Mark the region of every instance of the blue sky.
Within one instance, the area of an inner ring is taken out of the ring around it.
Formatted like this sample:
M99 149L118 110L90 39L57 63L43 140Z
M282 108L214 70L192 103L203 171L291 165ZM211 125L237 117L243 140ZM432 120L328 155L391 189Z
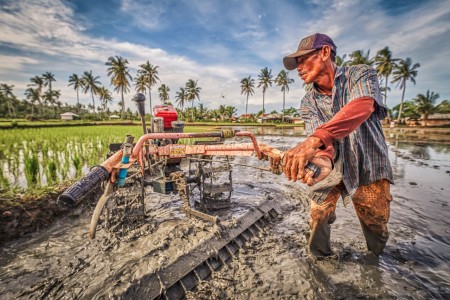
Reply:
M54 73L57 81L52 85L61 91L61 102L76 103L76 92L67 85L70 74L93 70L94 75L99 76L103 85L113 91L104 64L110 56L121 56L128 59L131 76L135 75L139 65L147 61L158 66L160 82L153 88L152 99L158 99L157 88L163 83L170 87L170 100L174 102L176 93L190 79L199 80L201 102L211 110L222 104L236 106L239 114L245 112L245 96L240 94L240 80L250 75L256 80L262 68L269 67L275 77L283 67L282 56L295 51L301 38L316 32L325 33L332 37L337 45L338 55L348 54L355 50L371 51L371 56L388 45L396 58L409 58L421 64L415 85L408 82L405 99L409 100L429 89L441 95L437 102L450 98L450 1L419 1L315 0L311 1L287 0L272 1L182 0L137 0L81 0L77 1L57 0L0 0L0 83L12 84L16 95L22 99L30 78L48 71ZM294 70L288 74L295 80L286 97L286 107L298 107L304 92L301 81ZM265 111L280 110L282 105L282 94L279 87L274 85L266 92ZM256 88L255 93L249 100L249 112L254 113L262 109L262 89ZM388 95L388 106L392 107L400 102L402 92L394 85ZM134 92L134 87L126 97L126 106L135 109L130 100ZM81 94L80 101L85 104L91 103L90 96ZM120 97L113 92L116 104Z

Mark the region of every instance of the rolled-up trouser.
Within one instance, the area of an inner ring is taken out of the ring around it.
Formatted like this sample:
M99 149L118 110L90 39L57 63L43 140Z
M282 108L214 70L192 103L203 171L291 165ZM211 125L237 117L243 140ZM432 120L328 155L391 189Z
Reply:
M390 202L392 199L390 192L390 182L385 179L364 186L360 186L352 197L352 201L361 224L364 236L366 240L368 250L378 255L382 252L389 237L387 225L390 213ZM311 200L311 232L308 244L310 250L314 255L323 256L327 256L332 254L330 242L330 237L331 225L336 219L335 211L337 202L344 188L345 188L342 182L329 192L326 198L320 205Z

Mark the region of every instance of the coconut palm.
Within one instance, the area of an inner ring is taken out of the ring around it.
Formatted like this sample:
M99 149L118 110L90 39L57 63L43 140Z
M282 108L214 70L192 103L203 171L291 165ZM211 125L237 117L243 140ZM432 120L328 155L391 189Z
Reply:
M417 107L418 112L422 114L423 116L423 120L425 125L425 127L427 122L429 114L432 114L436 109L435 105L434 104L439 97L439 94L432 92L430 94L430 90L427 90L426 95L420 94L418 94L416 98L412 99Z
M443 100L441 103L436 106L436 112L441 113L450 113L450 101L448 100Z
M37 90L30 87L25 91L25 95L28 100L30 101L32 108L32 117L34 117L34 110L35 102L38 102L39 104L39 100L40 96L38 91Z
M405 118L418 119L420 118L420 113L419 113L417 105L412 101L404 101L402 110L402 114ZM396 111L398 112L400 108L400 103L392 108L392 111Z
M44 81L42 77L38 76L36 76L30 79L31 83L27 85L33 87L34 87L38 94L38 100L40 108L40 114L42 114L43 110L42 105L43 107L42 96L42 89L44 85Z
M51 74L53 73L46 71L42 76L42 77L44 81L44 85L49 87L50 94L51 94L52 88L52 82L55 82L54 74Z
M277 76L275 80L275 82L277 86L281 87L281 91L283 92L283 97L282 122L284 122L284 118L285 102L285 93L289 91L289 84L293 83L295 81L294 80L289 78L289 74L285 70L281 70L279 74Z
M270 70L266 67L263 69L261 69L261 73L258 75L259 79L259 82L257 88L262 87L263 91L263 114L265 111L265 93L268 87L271 86L272 86L273 81L272 78L273 77L271 73L272 72L271 68Z
M234 106L226 106L225 110L227 115L230 119L236 114L237 110Z
M251 97L254 93L254 88L255 80L250 77L252 76L248 76L248 77L242 79L240 83L241 83L241 94L246 95L246 108L245 113L247 116L248 112L248 100L250 95Z
M121 96L122 108L122 119L125 119L125 110L124 93L129 92L130 85L130 81L132 81L132 78L128 70L128 60L124 58L119 56L109 57L105 65L108 66L107 70L107 74L111 79L111 84L116 92L120 92Z
M222 122L228 114L227 107L224 105L220 105L218 109L218 112L220 116L221 120Z
M109 103L110 105L113 101L113 98L110 91L106 88L102 86L102 87L99 88L98 92L99 98L101 102L103 111L107 111L108 105Z
M158 89L159 93L159 96L161 103L166 104L169 99L169 95L170 89L166 84L162 84Z
M397 122L399 122L401 118L403 103L405 94L406 86L407 81L411 81L415 84L416 83L415 78L418 72L417 70L421 65L418 63L413 64L411 58L407 58L406 60L402 60L394 67L393 74L393 78L392 83L396 83L402 90L403 88L401 101L398 114Z
M55 119L56 117L56 108L58 100L60 96L61 95L59 90L49 90L44 93L43 98L44 100L48 105L53 107L54 117Z
M386 105L387 101L388 81L388 79L392 72L396 64L399 59L396 59L392 58L392 53L387 46L379 51L377 53L374 59L374 61L376 68L377 73L380 77L384 77L385 81L384 92L384 104Z
M136 77L134 79L135 84L135 88L136 92L142 93L145 94L147 89L146 77L145 74L141 73L138 73ZM151 115L151 110L150 113Z
M184 88L180 88L180 89L176 94L175 101L177 104L177 106L181 108L181 112L183 112L184 106L186 102L187 96L186 92Z
M345 67L348 63L349 62L345 61L346 55L345 53L342 57L337 55L336 54L335 63L336 65L341 67Z
M200 103L198 109L198 117L199 115L200 119L204 119L208 114L208 110L204 105L203 103Z
M68 86L73 86L73 87L77 94L77 112L78 114L80 109L79 98L79 89L83 89L84 86L83 85L84 83L83 78L79 77L78 75L74 73L69 78L69 82Z
M146 88L148 88L149 93L149 97L150 113L152 110L152 106L151 91L152 87L156 84L158 80L160 80L158 76L158 70L157 70L159 66L155 66L150 63L147 61L146 63L139 66L140 68L138 71L139 76L143 76L143 81L145 82ZM145 94L145 89L144 92Z
M364 64L372 66L373 62L369 57L370 53L370 49L366 54L364 54L364 50L356 50L349 55L350 59L350 60L348 63L348 65L353 65Z
M198 81L195 81L191 79L190 78L186 84L185 89L187 97L186 101L191 101L192 108L194 107L194 103L195 99L198 99L200 102L200 96L199 96L201 88L202 87L198 87L197 84ZM194 121L194 116L192 113L192 121Z
M92 107L95 114L95 102L94 95L98 94L99 87L102 83L98 80L100 76L95 76L92 74L92 70L88 72L86 71L85 71L82 78L83 84L82 83L83 91L85 94L89 92L91 93L92 101Z
M13 89L14 85L0 84L0 90L7 103L8 111L8 115L9 113L10 117L15 117L15 110L12 104L12 100L16 97L15 96L13 93Z

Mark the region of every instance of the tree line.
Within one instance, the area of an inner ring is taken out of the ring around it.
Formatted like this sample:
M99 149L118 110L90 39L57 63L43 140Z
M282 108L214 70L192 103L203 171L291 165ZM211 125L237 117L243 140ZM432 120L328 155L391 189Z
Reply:
M72 87L76 93L77 103L75 107L65 104L64 108L60 100L61 91L52 89L52 82L56 82L54 74L46 72L41 75L31 78L25 93L26 99L21 101L13 94L13 85L0 84L0 116L7 117L23 116L25 112L31 118L57 118L57 111L75 108L78 114L89 115L93 118L104 118L111 113L108 106L114 101L111 92L99 82L99 76L95 76L91 71L86 71L82 74L73 74L69 76L68 85ZM404 101L407 82L415 84L420 64L412 62L411 58L402 59L394 58L389 48L385 47L377 52L374 57L370 57L370 51L356 50L350 54L336 57L336 64L342 67L360 64L366 64L374 67L380 80L380 85L385 104L387 100L387 94L391 89L389 84L396 84L402 91L401 103L391 110L396 113L398 122L404 113L408 118L422 113L425 117L434 112L448 112L448 100L444 100L441 104L435 105L435 101L439 98L439 94L429 90L424 94L419 94L410 101ZM160 81L158 71L159 66L155 66L148 61L140 66L134 79L130 73L128 60L120 56L108 57L105 64L111 85L120 96L119 103L122 120L132 112L125 108L124 94L129 93L133 84L136 92L148 93L150 112L152 107L152 90ZM207 110L203 104L199 103L199 107L194 107L195 100L200 101L201 88L198 84L198 80L188 79L184 87L180 87L176 94L174 101L181 115L192 120L207 118L222 119L232 112L230 119L238 110L234 107L221 105L217 110ZM253 115L257 117L265 112L265 96L268 89L274 84L280 88L283 96L281 111L284 117L288 111L285 107L285 96L294 80L289 77L289 72L282 70L274 77L271 69L264 67L257 76L257 81L250 75L240 80L241 95L246 96L245 115L249 117L248 106L249 97L253 96L256 88L262 88L262 110ZM171 104L169 95L170 87L162 82L158 89L160 102L164 104ZM79 99L79 92L91 95L92 103L87 106L81 105ZM96 97L100 104L96 107Z

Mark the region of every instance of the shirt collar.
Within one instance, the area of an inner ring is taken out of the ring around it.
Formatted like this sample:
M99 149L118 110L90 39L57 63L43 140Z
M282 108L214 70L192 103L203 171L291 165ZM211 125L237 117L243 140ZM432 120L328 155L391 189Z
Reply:
M339 66L335 65L336 70L335 73L335 80L343 74L343 68Z

